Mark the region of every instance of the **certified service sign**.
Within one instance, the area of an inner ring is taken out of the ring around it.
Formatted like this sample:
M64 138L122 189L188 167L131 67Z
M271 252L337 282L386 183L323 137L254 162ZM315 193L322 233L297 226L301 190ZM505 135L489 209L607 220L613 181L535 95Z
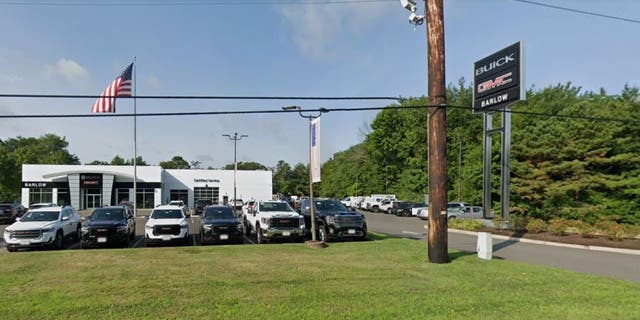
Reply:
M524 93L521 89L523 72L521 68L522 56L522 47L520 41L474 63L474 75L473 108L473 112L484 112L496 110L505 107L509 104L524 99Z

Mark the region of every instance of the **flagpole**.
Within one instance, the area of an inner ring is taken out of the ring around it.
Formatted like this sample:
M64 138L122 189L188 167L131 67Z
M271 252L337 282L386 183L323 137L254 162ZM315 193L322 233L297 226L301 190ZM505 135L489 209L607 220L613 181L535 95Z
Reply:
M133 58L133 79L134 83L133 88L133 97L134 95L133 101L134 117L133 132L134 148L133 167L134 175L133 184L134 194L133 198L134 210L134 216L137 216L137 113L136 96L137 84L136 86L137 78L136 72L137 68L136 57L135 55Z

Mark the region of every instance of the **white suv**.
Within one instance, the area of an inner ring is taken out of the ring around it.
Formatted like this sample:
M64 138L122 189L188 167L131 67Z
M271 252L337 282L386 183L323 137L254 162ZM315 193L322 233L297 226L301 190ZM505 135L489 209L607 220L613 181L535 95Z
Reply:
M252 232L256 232L256 239L259 244L263 243L270 239L288 239L303 240L305 235L305 225L303 216L294 211L286 201L261 201L256 203L245 217L245 231L248 236Z
M188 216L182 207L170 205L166 205L162 206L159 206L153 209L145 226L145 245L148 246L153 244L168 243L174 241L180 241L186 245L189 243L189 225Z
M81 218L73 207L67 206L65 207L45 207L31 210L11 225L5 229L4 236L4 240L8 251L12 252L22 248L48 247L58 249L62 249L64 239L71 236L78 241L81 227Z

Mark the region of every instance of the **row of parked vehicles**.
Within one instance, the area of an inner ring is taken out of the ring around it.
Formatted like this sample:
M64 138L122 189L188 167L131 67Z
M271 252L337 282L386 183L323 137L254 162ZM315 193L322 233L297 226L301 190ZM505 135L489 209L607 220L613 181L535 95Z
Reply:
M367 197L348 197L341 200L344 205L349 207L353 210L363 210L373 212L381 212L405 217L414 216L424 220L428 219L428 205L424 203L402 201L396 200L395 195L387 194L378 194ZM447 215L448 219L465 218L484 218L484 212L482 207L478 206L473 206L464 202L449 202L447 205Z
M69 206L44 207L30 210L5 229L4 240L7 250L11 252L24 248L43 248L62 249L65 238L72 238L80 242L81 248L91 248L107 246L115 246L128 247L135 237L136 223L132 207L127 205L97 208L87 218L81 218L73 207ZM236 206L216 205L208 205L202 210L199 231L201 244L224 243L243 243L244 237L254 235L259 244L274 240L303 241L310 236L311 217L309 200L300 203L300 209L294 210L286 201L248 201L242 208L242 214L237 214ZM365 217L346 208L339 201L330 199L314 199L316 214L316 230L319 240L325 241L342 238L365 239L367 232ZM190 239L188 208L178 203L155 207L149 215L144 227L144 245L148 246L171 243L188 244Z

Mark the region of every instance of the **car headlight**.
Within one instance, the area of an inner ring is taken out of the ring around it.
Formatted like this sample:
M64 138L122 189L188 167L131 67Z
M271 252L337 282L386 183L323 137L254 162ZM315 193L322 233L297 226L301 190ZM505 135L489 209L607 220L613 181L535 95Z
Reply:
M243 229L243 225L241 223L237 223L239 224L236 224L236 228L238 231L242 231Z
M182 224L180 225L181 229L185 229L188 228L188 224Z
M55 230L55 228L51 227L49 228L45 228L41 230L44 233L54 232Z
M81 232L84 233L88 233L89 231L89 227L85 226L82 226L81 228Z
M117 232L126 232L127 230L127 226L121 226L117 227Z
M13 233L13 231L11 230L6 230L5 228L5 233L7 233L10 237Z
M326 216L326 222L330 224L334 224L335 222L335 217L330 215L328 216Z
M269 222L269 219L264 217L262 218L261 219L261 223L266 226L268 226Z
M212 225L208 224L203 224L202 227L203 229L208 231L212 229Z
M153 228L153 226L149 225L145 225L145 230L152 230Z

